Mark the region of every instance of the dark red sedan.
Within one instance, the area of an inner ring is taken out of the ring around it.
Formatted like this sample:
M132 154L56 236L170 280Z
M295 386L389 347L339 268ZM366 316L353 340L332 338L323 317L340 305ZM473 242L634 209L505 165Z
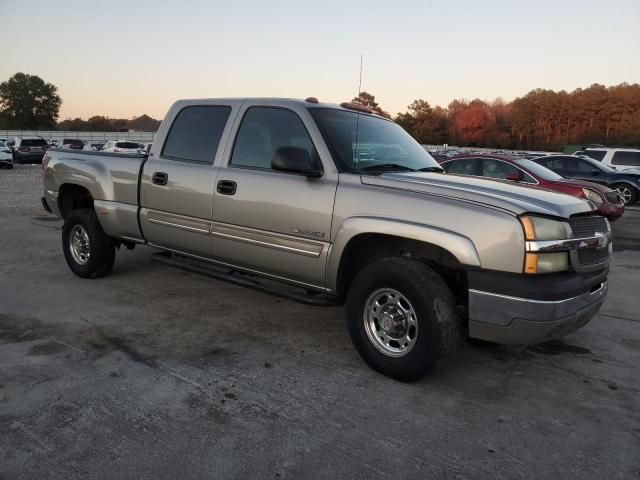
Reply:
M624 213L624 203L617 192L599 184L580 180L566 179L552 171L530 160L492 155L458 155L442 161L441 165L447 173L482 177L517 182L527 185L535 186L564 193L587 200L594 204L600 214L613 221L619 218Z

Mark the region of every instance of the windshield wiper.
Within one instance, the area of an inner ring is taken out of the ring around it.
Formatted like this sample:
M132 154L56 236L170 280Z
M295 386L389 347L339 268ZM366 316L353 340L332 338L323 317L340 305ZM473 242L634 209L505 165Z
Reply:
M429 167L424 167L417 170L417 171L424 172L436 172L440 173L444 172L444 169L442 167L436 166L431 166Z
M359 170L364 172L377 171L394 171L392 170L401 171L417 171L411 168L400 164L392 163L385 163L383 164L372 165L360 168Z

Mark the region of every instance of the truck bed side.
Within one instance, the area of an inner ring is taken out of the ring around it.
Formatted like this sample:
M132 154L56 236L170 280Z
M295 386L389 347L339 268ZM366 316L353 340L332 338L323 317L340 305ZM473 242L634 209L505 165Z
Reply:
M62 149L49 149L43 161L43 179L46 201L54 213L64 219L71 194L77 196L79 192L88 192L101 224L107 234L114 237L138 241L142 240L137 218L139 202L139 185L141 168L146 160L146 155L135 155L101 152L81 152Z

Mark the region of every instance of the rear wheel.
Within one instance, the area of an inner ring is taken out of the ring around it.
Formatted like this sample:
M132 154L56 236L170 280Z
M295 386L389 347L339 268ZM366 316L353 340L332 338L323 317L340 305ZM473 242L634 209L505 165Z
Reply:
M93 209L88 208L73 211L66 217L62 232L63 250L69 268L77 275L84 278L96 278L106 275L112 268L115 257L115 245L112 239L106 235L101 226Z
M404 259L387 259L370 264L357 274L349 290L346 302L349 332L353 343L364 360L375 370L399 381L414 381L424 376L444 359L453 353L461 338L461 329L453 295L442 278L433 270L421 262Z
M633 187L627 184L621 183L623 184L616 184L611 187L617 191L621 197L625 205L631 205L636 201L637 197L637 193Z

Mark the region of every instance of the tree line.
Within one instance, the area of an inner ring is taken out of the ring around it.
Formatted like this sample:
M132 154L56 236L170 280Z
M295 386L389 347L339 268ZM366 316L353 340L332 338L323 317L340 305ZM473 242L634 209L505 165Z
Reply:
M425 100L419 99L409 104L407 112L397 114L394 120L422 144L445 144L497 148L560 150L567 144L600 144L612 146L640 146L640 85L624 83L609 87L597 84L584 89L579 88L571 92L536 89L508 103L499 98L489 102L478 99L472 100L454 100L445 108L437 106L433 107ZM363 91L354 101L367 105L383 116L390 116L377 105L374 96Z
M566 144L602 144L610 146L640 146L640 84L621 84L608 87L596 84L584 89L580 88L570 92L536 89L510 102L498 98L490 102L476 99L470 101L462 99L452 101L447 107L432 106L424 98L413 101L404 113L398 113L393 119L422 144L448 144L460 146L552 150L560 150ZM34 75L18 73L0 84L0 129L91 131L116 131L128 128L137 121L141 129L157 129L158 121L145 116L135 120L113 119L103 116L94 116L86 120L78 118L57 121L62 100L57 92L57 87ZM367 106L381 116L392 118L375 100L375 95L362 91L353 101Z

